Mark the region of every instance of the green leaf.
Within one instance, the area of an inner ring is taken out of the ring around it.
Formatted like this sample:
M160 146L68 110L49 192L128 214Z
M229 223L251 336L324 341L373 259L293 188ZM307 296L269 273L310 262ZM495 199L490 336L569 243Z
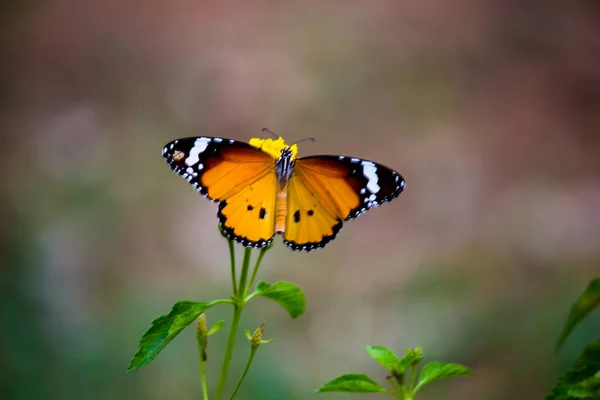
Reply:
M167 315L163 315L152 321L151 327L145 332L139 342L139 349L133 357L128 367L127 371L133 371L151 362L169 342L187 326L195 320L205 310L223 301L219 300L211 302L203 302L181 301L175 303L171 311Z
M415 392L425 385L435 381L447 378L461 376L474 375L473 371L466 367L459 364L436 362L430 362L423 367L420 373L418 382L413 392Z
M220 320L216 322L207 333L207 336L210 336L214 334L220 330L223 326L225 323L225 321L224 320Z
M416 347L418 348L410 349L410 348L406 350L406 354L400 360L397 368L398 372L403 373L412 365L416 366L420 363L423 358L423 353L421 347Z
M559 379L545 400L564 400L587 399L600 399L600 338L594 342L588 344L582 353L574 363L571 369L561 377Z
M568 319L564 326L555 348L558 350L576 327L590 312L600 304L600 278L596 278L590 282L585 290L573 305L570 312Z
M344 374L326 383L317 389L317 393L326 392L344 392L363 393L386 392L388 391L371 378L364 374Z
M271 284L261 281L256 286L255 294L268 298L278 303L287 310L291 317L295 318L304 313L306 305L306 300L304 295L300 288L294 284L289 282L278 282Z
M382 346L368 346L364 349L371 355L371 357L377 361L390 372L394 372L398 368L400 363L400 359L389 348Z

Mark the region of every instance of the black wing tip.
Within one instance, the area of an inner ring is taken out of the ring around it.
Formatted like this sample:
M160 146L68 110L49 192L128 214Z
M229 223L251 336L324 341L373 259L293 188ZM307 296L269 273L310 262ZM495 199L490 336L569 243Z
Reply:
M367 188L363 188L360 194L360 202L359 206L352 210L344 220L347 221L358 217L371 209L392 201L396 199L404 190L406 183L403 177L397 172L386 167L391 173L391 178L393 181L394 189L388 189L388 193L382 196L375 193L370 192ZM388 188L393 185L387 184Z
M329 243L334 240L341 229L344 221L340 221L332 227L332 235L322 237L322 239L318 242L298 243L293 241L285 240L284 238L284 244L290 248L295 251L304 251L309 252L318 249L323 248Z
M404 178L401 174L394 170L387 167L384 168L388 169L390 173L391 171L391 175L390 179L393 180L392 186L393 184L395 187L387 197L390 197L390 199L394 199L399 196L399 194L403 192L404 188L405 188L406 182Z
M184 171L182 167L177 164L173 159L168 156L164 156L165 160L166 160L169 167L174 173L181 177L189 183L195 191L199 193L204 197L213 202L217 202L219 201L208 196L208 191L206 187L201 186L199 180L197 179L192 180L192 181L185 179L184 175Z

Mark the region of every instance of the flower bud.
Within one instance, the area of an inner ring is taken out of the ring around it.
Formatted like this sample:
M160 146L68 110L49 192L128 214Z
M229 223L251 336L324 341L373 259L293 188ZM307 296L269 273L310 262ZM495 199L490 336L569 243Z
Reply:
M207 358L207 353L206 353L208 334L207 323L206 318L204 312L197 318L197 325L196 334L198 343L202 352L202 357L205 362Z
M251 338L251 348L257 348L262 342L262 335L264 331L264 329L265 323L263 322L254 332Z

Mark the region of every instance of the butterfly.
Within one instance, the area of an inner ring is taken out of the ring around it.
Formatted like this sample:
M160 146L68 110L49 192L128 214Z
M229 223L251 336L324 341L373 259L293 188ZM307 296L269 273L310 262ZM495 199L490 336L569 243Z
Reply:
M245 246L262 247L269 245L277 234L282 234L284 243L294 250L308 251L323 247L335 238L342 226L343 222L357 217L370 209L395 199L404 189L405 181L399 173L378 163L353 157L322 155L298 158L298 144L287 145L281 137L274 139L252 138L248 143L215 137L189 137L171 141L163 147L162 154L171 169L188 181L196 190L209 199L218 203L218 219L227 237Z

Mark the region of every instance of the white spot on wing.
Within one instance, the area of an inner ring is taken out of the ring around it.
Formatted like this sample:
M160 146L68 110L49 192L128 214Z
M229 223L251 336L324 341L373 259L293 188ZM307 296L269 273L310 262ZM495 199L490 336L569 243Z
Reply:
M214 138L213 141L217 143L221 143L223 140L224 139L218 138Z
M199 162L199 155L206 150L207 147L211 140L210 138L198 138L195 143L194 147L190 151L190 155L186 158L185 162L189 167Z
M370 192L374 194L379 192L380 188L378 184L377 167L373 162L367 161L362 161L363 171L363 175L368 179L367 188Z
M360 159L356 158L351 158L350 161L352 163L356 163L360 162Z

